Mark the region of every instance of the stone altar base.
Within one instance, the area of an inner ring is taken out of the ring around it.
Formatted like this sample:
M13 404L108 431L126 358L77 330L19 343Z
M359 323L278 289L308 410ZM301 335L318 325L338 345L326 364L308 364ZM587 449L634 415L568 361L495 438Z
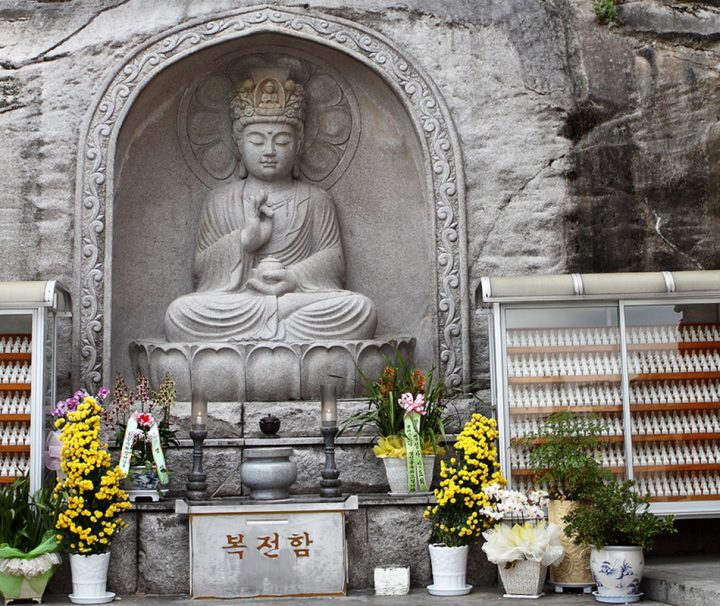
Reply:
M321 384L331 382L336 384L338 397L345 398L360 395L361 389L357 382L359 370L367 376L378 376L389 359L397 349L409 360L413 358L416 339L409 337L399 337L382 340L309 342L291 344L272 341L252 341L193 343L170 343L160 340L134 341L130 347L133 366L148 376L152 385L159 385L167 373L176 381L177 400L189 400L191 396L191 384L203 390L209 400L218 402L255 400L262 401L303 400L319 398Z

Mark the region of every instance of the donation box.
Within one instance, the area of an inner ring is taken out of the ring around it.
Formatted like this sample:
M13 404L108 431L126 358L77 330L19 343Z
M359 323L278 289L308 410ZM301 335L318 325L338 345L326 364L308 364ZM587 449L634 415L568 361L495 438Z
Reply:
M189 515L190 537L190 593L192 598L226 598L316 595L345 595L347 583L347 557L345 535L345 511L358 508L357 497L353 496L342 502L304 502L262 503L245 499L239 501L195 504L182 501L176 502L176 512Z

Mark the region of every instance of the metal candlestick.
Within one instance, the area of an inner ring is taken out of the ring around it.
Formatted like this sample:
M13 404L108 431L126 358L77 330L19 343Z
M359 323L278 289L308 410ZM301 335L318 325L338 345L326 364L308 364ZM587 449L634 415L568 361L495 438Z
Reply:
M334 439L339 430L335 424L331 426L322 426L321 431L324 439L325 459L325 466L321 473L323 479L319 482L321 487L320 492L321 497L331 498L341 496L340 486L342 482L338 479L340 474L336 466L335 457Z
M193 441L193 464L191 473L188 476L188 482L186 483L187 493L187 499L193 501L200 501L205 499L207 489L206 476L203 470L202 464L203 452L203 443L207 436L207 429L195 430L191 429L190 436Z

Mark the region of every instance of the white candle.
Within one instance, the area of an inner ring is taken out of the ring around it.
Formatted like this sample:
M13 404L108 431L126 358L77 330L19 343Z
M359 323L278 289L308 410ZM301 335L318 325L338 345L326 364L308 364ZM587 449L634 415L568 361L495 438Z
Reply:
M202 391L198 389L194 389L192 393L191 418L191 430L198 431L205 431L207 426L207 399Z
M322 426L333 426L337 424L337 409L336 388L334 384L323 384L321 387L321 416Z

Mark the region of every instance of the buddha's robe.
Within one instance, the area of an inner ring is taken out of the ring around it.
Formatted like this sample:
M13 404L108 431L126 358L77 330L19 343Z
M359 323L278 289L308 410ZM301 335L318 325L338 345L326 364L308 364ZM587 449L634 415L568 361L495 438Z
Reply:
M166 336L169 340L184 342L226 340L279 340L292 342L339 339L367 339L374 335L377 322L375 306L368 297L343 289L345 266L340 233L334 201L327 192L303 182L297 182L287 196L274 204L273 229L269 241L251 254L241 246L240 233L244 225L243 181L212 190L202 213L196 245L194 268L196 292L180 297L170 304L165 317ZM279 260L286 269L292 270L297 281L297 288L292 292L279 296L261 294L247 285L248 273L263 259L269 257Z

